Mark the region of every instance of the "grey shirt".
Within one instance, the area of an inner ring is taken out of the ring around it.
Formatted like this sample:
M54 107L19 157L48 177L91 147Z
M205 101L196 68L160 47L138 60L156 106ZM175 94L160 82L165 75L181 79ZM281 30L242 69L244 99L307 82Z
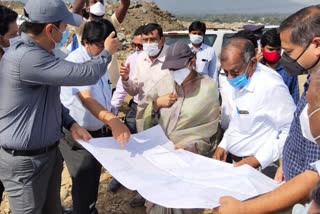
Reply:
M23 33L20 40L10 47L0 62L0 146L7 148L21 150L29 150L43 148L53 144L59 140L62 136L62 124L66 127L70 126L74 121L69 115L68 109L64 108L60 101L60 86L75 86L95 84L99 79L107 70L107 66L111 60L111 55L105 50L99 55L86 63L78 64L59 59L41 47L28 35Z

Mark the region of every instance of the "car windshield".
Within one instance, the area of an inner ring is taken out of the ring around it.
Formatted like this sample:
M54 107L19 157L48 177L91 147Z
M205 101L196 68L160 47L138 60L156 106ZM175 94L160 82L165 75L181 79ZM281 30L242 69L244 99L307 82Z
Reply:
M166 35L166 42L164 42L168 45L170 45L178 41L181 41L187 44L190 44L190 42L189 38L187 34L185 35L172 35L168 34L170 35ZM215 34L211 35L206 35L204 39L204 43L209 46L213 46L214 43L217 37L217 35Z

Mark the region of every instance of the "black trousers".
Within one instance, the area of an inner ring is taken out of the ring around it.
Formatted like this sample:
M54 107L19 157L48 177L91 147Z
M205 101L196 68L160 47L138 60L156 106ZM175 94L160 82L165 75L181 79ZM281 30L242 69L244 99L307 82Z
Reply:
M98 195L99 182L100 178L101 170L101 164L86 150L80 145L72 139L69 131L64 129L65 136L60 141L59 148L63 157L65 161L70 175L72 180L72 190L73 210L73 214L89 214L98 213L95 207ZM89 132L94 138L99 137L103 137L112 136L111 132L109 133L105 133L97 131L98 132Z
M125 123L130 131L131 134L133 134L137 133L136 124L137 105L132 99L129 104L129 106L130 108L126 114L124 123Z
M0 203L1 203L4 190L4 187L2 182L0 180Z

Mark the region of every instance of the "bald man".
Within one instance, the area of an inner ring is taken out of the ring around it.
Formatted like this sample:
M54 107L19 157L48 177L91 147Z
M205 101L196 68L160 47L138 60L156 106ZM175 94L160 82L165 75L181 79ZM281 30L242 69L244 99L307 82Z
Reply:
M253 45L249 40L241 38L235 38L228 41L223 48L221 55L221 66L226 74L227 78L232 90L229 94L230 98L222 96L222 99L227 99L232 101L231 106L230 124L226 131L220 144L213 156L214 159L225 161L228 153L231 155L232 159L236 166L247 164L255 168L265 168L281 157L283 146L288 134L294 111L296 107L290 94L280 75L273 70L257 62L255 55L255 49Z

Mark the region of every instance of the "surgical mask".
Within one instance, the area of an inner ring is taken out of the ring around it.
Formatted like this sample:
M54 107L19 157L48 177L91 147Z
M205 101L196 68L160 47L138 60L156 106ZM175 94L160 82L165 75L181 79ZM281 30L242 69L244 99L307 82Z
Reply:
M247 67L246 71L242 74L232 79L227 79L231 86L236 87L234 88L239 88L243 87L248 84L248 83L250 80L250 78L247 78L246 74L248 70L250 63L250 61L247 66Z
M63 32L62 32L54 25L53 25L62 35L62 40L61 38L60 42L56 42L52 39L51 39L55 44L55 49L58 49L63 47L67 41L68 39L69 31L67 26L66 30Z
M190 73L189 66L187 68L183 68L175 71L169 71L171 75L177 84L180 86Z
M135 52L137 53L138 56L141 52L142 52L144 51L140 50Z
M308 139L308 140L313 142L317 144L316 139L317 141L320 137L320 135L315 138L313 136L311 132L309 121L309 118L317 112L320 111L320 108L319 108L314 111L313 111L309 116L307 111L308 109L308 104L307 104L301 113L299 118L300 120L301 130L304 138Z
M279 62L283 67L287 73L291 76L296 76L298 75L307 74L309 70L313 68L317 65L320 60L320 56L318 59L311 67L307 69L302 66L298 61L301 56L303 55L310 45L312 43L309 43L309 44L298 57L297 59L294 59L285 53L284 52Z
M202 43L204 38L203 36L191 34L190 37L190 39L191 43L197 45Z
M159 44L160 43L144 43L143 45L143 49L148 55L149 56L153 57L154 56L158 55L160 51L159 46L158 48Z
M105 13L105 7L99 0L98 2L91 6L90 7L90 13L97 16L103 16Z
M264 50L262 50L264 59L268 62L272 63L277 62L280 57L281 54L278 52L277 51L267 52Z

